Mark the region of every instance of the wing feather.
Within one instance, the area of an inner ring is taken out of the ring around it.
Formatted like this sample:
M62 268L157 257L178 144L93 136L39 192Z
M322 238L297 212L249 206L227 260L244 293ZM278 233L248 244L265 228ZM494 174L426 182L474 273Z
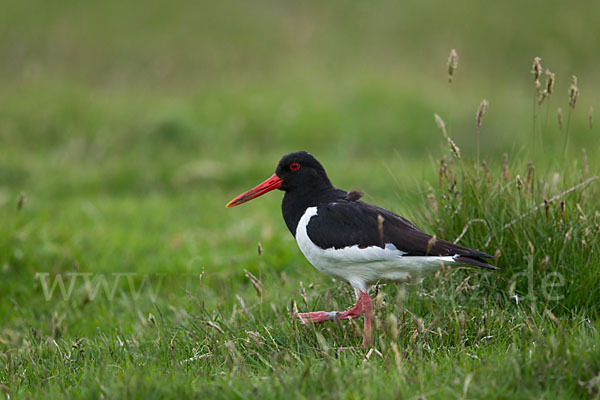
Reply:
M489 254L462 246L440 239L432 239L432 235L425 233L410 221L388 210L360 201L339 200L334 202L318 205L317 214L312 217L307 227L307 234L314 243L324 249L332 248L339 249L355 246L362 248L374 246L385 248L386 244L392 244L406 256L454 256L457 262L495 269L484 260L492 258ZM379 216L383 217L383 222L380 229L380 220Z

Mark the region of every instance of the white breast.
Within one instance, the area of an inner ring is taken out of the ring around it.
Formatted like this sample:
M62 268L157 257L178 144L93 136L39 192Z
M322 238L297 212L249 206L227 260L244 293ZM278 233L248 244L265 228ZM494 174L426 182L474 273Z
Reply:
M356 245L350 246L340 249L331 248L323 249L312 242L307 233L307 227L311 218L317 215L317 207L309 207L299 221L295 236L300 249L310 263L320 271L337 279L348 282L357 289L367 291L371 286L379 281L401 281L417 283L430 273L434 272L440 268L442 263L452 263L455 259L451 256L406 256L391 243L387 243L384 248L376 246L361 248Z

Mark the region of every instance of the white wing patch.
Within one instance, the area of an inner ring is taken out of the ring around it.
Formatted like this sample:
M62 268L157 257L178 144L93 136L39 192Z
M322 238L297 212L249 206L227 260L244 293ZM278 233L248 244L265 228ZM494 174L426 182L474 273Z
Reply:
M350 246L340 249L331 248L323 249L313 243L308 236L307 227L311 218L317 215L317 207L309 207L299 221L296 232L296 239L300 249L310 263L320 271L339 280L347 281L359 290L366 291L371 286L379 281L407 281L413 283L417 283L430 273L434 272L440 268L442 263L455 263L453 256L411 256L403 257L404 253L391 243L385 244L385 248L374 246L361 248L357 245Z

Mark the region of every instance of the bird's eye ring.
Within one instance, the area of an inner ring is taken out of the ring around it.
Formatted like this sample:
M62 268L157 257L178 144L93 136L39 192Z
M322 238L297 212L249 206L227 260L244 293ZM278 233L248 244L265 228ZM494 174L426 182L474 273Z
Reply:
M295 162L291 163L289 167L292 171L296 171L300 169L300 164L298 162Z

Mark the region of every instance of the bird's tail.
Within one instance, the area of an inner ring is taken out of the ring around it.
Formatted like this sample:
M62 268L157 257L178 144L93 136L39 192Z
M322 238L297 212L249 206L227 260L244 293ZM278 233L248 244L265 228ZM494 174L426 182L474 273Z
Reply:
M496 266L492 265L488 263L482 258L477 257L461 256L457 256L459 257L455 257L455 261L459 263L476 266L489 269L495 270L500 269Z

